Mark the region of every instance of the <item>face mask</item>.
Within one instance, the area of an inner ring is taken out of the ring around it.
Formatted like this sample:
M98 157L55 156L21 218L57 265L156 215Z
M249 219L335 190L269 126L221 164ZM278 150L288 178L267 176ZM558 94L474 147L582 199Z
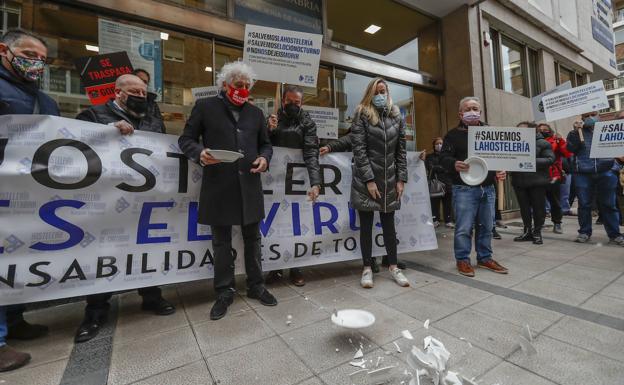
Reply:
M435 146L435 150L436 152L440 152L442 148L442 144L436 144Z
M299 113L301 108L300 107L293 103L289 103L284 106L284 111L287 116L291 118L297 117Z
M543 131L542 134L545 138L550 137L552 136L552 132L550 131Z
M382 108L386 106L387 104L387 96L384 94L378 94L374 96L372 100L373 105L378 108Z
M228 85L228 95L230 99L234 105L239 106L243 105L248 99L250 93L248 89L244 88L239 88L241 89L234 88Z
M10 63L15 72L22 78L27 81L32 82L39 80L43 73L45 66L45 61L40 59L34 59L18 56L16 56L13 52L9 50L13 55L13 57L10 62Z
M147 98L133 95L128 95L128 96L125 102L127 109L139 116L143 116L147 109Z
M599 121L598 117L593 116L589 116L583 120L584 122L584 127L587 128L593 128L595 124L595 123Z
M481 115L480 111L474 111L470 111L464 112L462 116L462 120L466 123L470 123L474 124L479 122L481 117Z

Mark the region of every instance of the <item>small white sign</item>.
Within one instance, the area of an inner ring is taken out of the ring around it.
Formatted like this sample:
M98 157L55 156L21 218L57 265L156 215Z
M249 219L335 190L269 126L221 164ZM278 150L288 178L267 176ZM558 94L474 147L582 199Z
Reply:
M535 128L517 127L494 127L472 126L468 128L468 157L479 157L485 160L490 171L536 172L536 133Z
M219 92L219 87L217 86L205 86L207 87L203 87L193 88L191 89L192 93L193 99L195 102L200 99L210 97L217 96Z
M603 81L596 81L596 82L551 94L542 99L543 103L545 116L547 121L553 121L583 114L584 113L601 110L609 107L608 100L605 91Z
M537 122L547 120L544 112L543 97L562 91L572 89L571 81L566 81L566 82L550 90L536 96L531 99L532 106L534 118L533 120Z
M323 139L338 139L339 110L335 108L331 108L311 106L303 106L304 110L308 112L311 118L316 124L318 138Z
M612 158L624 156L624 119L615 121L597 122L594 128L590 153L590 158Z
M260 80L272 81L311 87L316 87L322 44L323 35L279 29L247 24L245 30L245 36L243 61L251 65Z

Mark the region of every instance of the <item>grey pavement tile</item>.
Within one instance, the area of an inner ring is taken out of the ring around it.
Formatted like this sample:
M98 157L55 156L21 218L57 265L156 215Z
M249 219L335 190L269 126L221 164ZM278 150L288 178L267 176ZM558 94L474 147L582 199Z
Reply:
M482 300L492 295L491 293L461 284L450 281L444 280L419 288L419 291L428 293L436 297L464 304L467 306L471 304Z
M209 320L210 311L216 300L216 295L210 284L205 280L201 280L182 284L177 286L179 297L182 303L184 312L192 324ZM250 306L236 293L233 304L228 307L228 315L243 311L247 311L251 310ZM182 312L182 309L177 310Z
M67 364L67 359L63 359L57 361L38 366L32 367L28 365L15 371L0 373L0 384L5 385L56 385L60 383L64 371Z
M51 333L67 328L77 329L81 322L84 316L84 309L87 304L83 301L79 301L77 302L69 303L26 312L24 316L29 323L45 325L49 327Z
M204 360L200 358L200 360L178 368L161 373L140 381L134 383L133 385L204 385L213 383L212 378L207 368Z
M548 244L541 247L532 249L523 254L524 255L530 257L551 261L568 262L579 256L584 254L591 250L591 246L578 244L573 242L555 242L557 243Z
M154 375L165 371L170 370L201 359L201 354L194 336L190 328L183 328L138 340L114 345L109 374L109 385L128 384Z
M326 290L312 293L308 296L310 300L322 307L329 310L330 312L334 309L359 308L367 305L371 303L371 299L363 297L364 296L358 294L352 289L344 285L340 285Z
M493 272L483 268L479 268L475 266L475 276L473 279L495 285L508 288L518 284L531 278L536 275L536 274L517 268L511 268L508 274L501 274ZM500 265L507 266L506 261L504 264L501 260Z
M325 274L322 271L324 266L330 266L328 265L321 265L317 266L311 267L304 269L304 276L306 280L306 284L301 287L291 286L292 289L304 296L320 291L326 290L331 287L340 286L343 281L347 280L351 276L348 270L345 270L343 276L336 276Z
M233 314L228 314L222 319L215 321L208 321L192 325L203 356L208 357L228 350L232 350L274 335L276 333L253 311L246 311Z
M530 256L524 255L519 255L509 258L505 259L504 265L511 271L525 271L534 275L539 274L556 267L564 263L560 261L555 261L536 258Z
M294 290L294 286L290 286L283 282L280 282L265 286L272 295L274 295L278 302L285 301L297 297L301 297L301 294ZM252 308L256 309L264 306L258 300L249 298L246 296L246 292L241 292L241 296L246 303Z
M544 332L545 335L552 337L572 345L604 355L618 361L624 362L624 332L586 321L566 316L560 321Z
M483 384L526 385L558 385L553 382L543 378L533 373L508 362L501 362L500 364L484 375L476 380L478 383Z
M115 340L127 342L133 339L144 338L148 336L183 327L188 326L188 321L183 308L180 304L176 295L164 295L176 308L176 313L165 316L159 316L150 311L141 311L142 298L135 292L129 292L119 296L119 309L115 333Z
M417 289L385 301L386 304L406 314L423 322L428 319L435 321L468 306L468 304L464 304L436 297Z
M266 385L287 385L296 384L307 378L311 377L312 373L305 365L286 345L279 337L275 337L242 347L234 351L227 352L208 359L208 366L217 384L224 385L239 385L243 384Z
M620 299L612 297L601 295L595 295L581 305L581 308L605 314L624 319L624 299Z
M381 303L376 302L363 308L375 315L376 320L374 325L362 330L362 334L377 344L382 345L386 344L400 337L403 330L415 330L422 327L422 322Z
M398 355L404 362L413 345L423 350L424 346L423 341L425 337L431 336L441 341L449 352L451 354L448 363L450 370L457 372L470 379L482 375L502 361L502 359L476 346L471 344L466 340L462 340L443 331L434 327L427 329L421 328L411 333L415 340L409 340L402 338L394 341L401 349L403 353L397 353L393 342L383 346L385 350L393 352L393 355Z
M400 287L395 281L379 274L374 274L374 286L372 289L362 288L359 279L353 279L346 283L346 285L349 289L362 296L368 298L380 301L405 293L407 290L411 290L414 287L410 288Z
M496 295L488 298L472 306L471 309L516 325L522 327L529 325L532 331L540 332L560 319L562 315L556 312L508 298Z
M392 366L397 366L392 369L388 378L384 384L391 385L398 385L402 383L407 384L410 378L404 371L410 371L409 367L404 361L393 355L386 355L384 351L379 348L364 355L363 359L367 361L365 364L367 370ZM363 372L352 378L348 375L363 369L353 366L348 363L344 363L320 374L320 377L325 383L335 385L368 384L373 384L367 379L367 374ZM376 365L379 359L379 366Z
M302 297L298 297L279 302L278 306L274 307L268 307L264 306L256 309L257 314L277 333L283 333L330 317L330 311L327 309L322 309L316 304L310 300L306 300ZM291 316L290 324L287 324L288 316Z
M76 344L62 378L63 385L98 385L102 383L102 379L106 379L109 372L110 360L113 348L112 341L113 337L109 336L105 338L94 339L88 342Z
M487 351L500 357L505 357L517 347L516 338L521 334L522 327L486 315L469 309L465 309L441 320L435 323L435 327L457 337L462 337L473 344Z
M598 250L593 250L574 259L569 263L590 267L614 271L624 272L624 248L613 246L599 248Z
M598 385L619 385L624 375L624 366L621 362L612 360L588 351L551 338L544 335L539 335L533 343L537 351L536 355L528 356L521 351L517 351L507 359L511 362L559 384L572 385L583 385L587 384Z
M434 283L441 281L443 279L436 276L422 272L417 269L407 268L409 269L404 270L404 273L411 283L411 287L416 288L422 287Z
M534 278L538 280L546 281L560 285L570 287L579 290L595 293L599 291L620 274L619 272L570 264L564 264L540 275Z
M615 281L617 282L612 283L604 288L599 294L601 295L618 298L624 300L624 283L617 283L620 281Z
M303 381L295 385L326 385L317 377L312 377L312 378Z
M525 281L517 285L512 287L512 289L521 292L563 303L575 306L578 306L589 298L595 294L587 292L569 287L560 285L546 281L534 278Z
M8 340L9 346L21 351L31 353L31 361L27 366L31 368L43 364L62 359L68 359L74 347L74 341L73 341L75 330L72 328L67 328L49 333L44 337L32 340Z
M360 348L359 344L361 343L363 348L363 352L368 352L378 347L361 333L336 326L328 319L281 335L291 349L317 374L327 370L352 359L356 351Z

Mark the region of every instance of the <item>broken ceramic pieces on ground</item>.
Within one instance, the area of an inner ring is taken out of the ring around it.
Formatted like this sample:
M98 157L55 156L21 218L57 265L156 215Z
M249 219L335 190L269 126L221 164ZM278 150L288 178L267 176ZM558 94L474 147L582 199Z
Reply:
M533 345L533 336L531 331L529 325L526 325L523 329L521 335L518 336L518 343L523 352L528 355L533 355L537 354L537 351Z

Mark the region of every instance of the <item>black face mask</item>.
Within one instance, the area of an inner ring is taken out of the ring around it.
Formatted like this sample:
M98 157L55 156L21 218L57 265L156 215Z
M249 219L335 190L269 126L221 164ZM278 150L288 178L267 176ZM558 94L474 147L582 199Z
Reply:
M542 133L543 137L547 138L552 136L552 132L550 131L543 131Z
M127 108L134 113L138 115L144 115L147 110L147 98L133 95L128 95L127 99L125 103Z
M295 104L293 103L289 103L284 106L284 111L286 115L290 118L294 118L298 116L301 108Z

